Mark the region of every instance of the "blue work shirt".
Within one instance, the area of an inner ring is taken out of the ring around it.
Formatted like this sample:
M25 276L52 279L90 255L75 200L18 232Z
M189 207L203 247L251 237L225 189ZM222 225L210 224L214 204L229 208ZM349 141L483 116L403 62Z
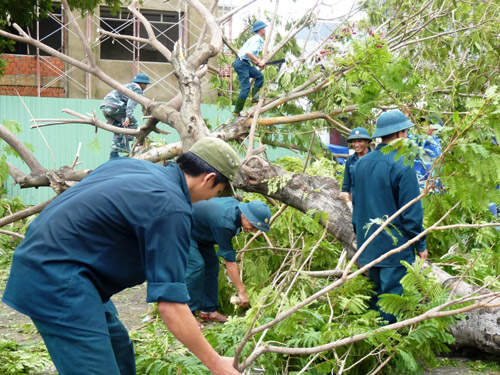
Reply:
M111 92L106 95L103 101L102 105L114 108L120 108L124 109L127 117L132 118L137 104L138 103L116 90L112 90ZM140 95L143 95L143 91L138 83L132 82L124 86L131 90Z
M105 163L92 172L79 183L64 192L45 208L29 226L25 239L14 252L10 275L3 297L4 303L35 319L71 327L107 334L108 330L104 318L104 304L113 294L147 281L147 303L160 301L188 303L189 297L184 280L190 243L190 235L192 224L192 206L183 171L175 163L164 167L143 160L118 158Z
M253 56L257 56L261 50L263 46L264 42L261 36L257 34L255 34L245 42L238 52L238 57L243 60L248 60L246 61L252 62L252 60L245 54L249 53L255 55Z
M241 230L241 213L238 200L230 197L224 197L222 198L214 198L207 201L200 201L193 204L193 215L194 221L191 236L196 242L213 245L217 244L219 248L218 255L227 261L232 262L236 262L236 252L233 247L232 242L233 237L239 234Z
M394 158L397 150L385 155L379 150L386 144L379 144L376 150L362 157L356 164L354 169L353 208L353 215L352 220L357 239L358 249L365 241L380 226L374 223L367 232L365 226L372 219L389 217L411 200L418 196L420 192L415 172L411 166L405 166L401 157L397 162ZM387 227L397 240L397 244L393 244L393 239L384 230L369 244L357 260L361 265L365 265L391 250L402 245L423 231L423 212L422 203L418 201L404 211L395 219ZM425 251L425 239L421 239L400 252L392 255L376 265L376 267L398 267L403 259L412 264L415 259L415 250L420 252Z
M420 189L423 190L425 186L426 181L430 176L430 171L434 162L442 153L441 143L439 138L433 135L417 136L413 135L408 138L413 140L417 143L419 147L423 147L423 153L416 158L414 162L414 168L417 174L417 178L419 183ZM437 179L436 184L438 187L441 186L439 179Z
M355 154L349 156L345 164L344 177L343 183L341 189L342 192L348 192L350 193L352 189L352 179L354 167L356 163L359 159L359 155L357 153L353 153ZM370 148L368 148L368 152L372 152Z

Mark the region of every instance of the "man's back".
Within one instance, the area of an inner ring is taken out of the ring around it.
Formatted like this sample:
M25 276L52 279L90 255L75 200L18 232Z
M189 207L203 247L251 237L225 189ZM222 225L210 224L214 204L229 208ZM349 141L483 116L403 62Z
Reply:
M354 169L353 210L353 223L356 233L359 248L365 241L380 225L373 224L368 231L366 226L373 219L387 219L408 202L419 195L419 188L414 169L409 166L405 166L402 159L394 161L395 151L385 155L379 150L386 145L380 143L375 151L366 155L357 162ZM368 246L359 258L359 263L364 265L390 250L405 243L423 230L422 225L423 212L421 202L417 202L408 208L387 227L390 231L391 235L384 231L377 236ZM425 247L425 241L420 241L417 246L413 245L381 262L379 266L391 267L400 265L401 260L413 262L415 248ZM393 243L397 239L397 244Z

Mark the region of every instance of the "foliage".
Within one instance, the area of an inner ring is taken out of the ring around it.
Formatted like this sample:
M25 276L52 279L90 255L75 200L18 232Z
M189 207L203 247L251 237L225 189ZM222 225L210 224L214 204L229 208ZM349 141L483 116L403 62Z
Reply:
M9 175L7 161L7 156L15 157L20 158L16 151L6 143L1 137L0 139L0 149L1 153L0 158L0 194L2 194L4 185ZM20 125L17 121L7 120L3 119L1 125L11 133L14 135L18 135L21 131ZM24 144L29 150L33 151L33 147L29 144Z
M37 373L44 370L51 365L51 361L43 343L40 342L32 344L22 344L9 340L0 340L0 373L7 375L20 375Z

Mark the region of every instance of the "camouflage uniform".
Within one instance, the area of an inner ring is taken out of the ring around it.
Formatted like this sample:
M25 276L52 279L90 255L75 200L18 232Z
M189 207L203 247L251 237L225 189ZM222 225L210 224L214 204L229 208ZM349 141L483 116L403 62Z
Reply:
M100 107L108 123L111 125L119 127L123 127L123 123L127 117L131 120L128 128L137 129L138 123L136 119L133 115L137 103L115 89L105 96L104 100ZM130 147L129 143L133 141L134 137L130 135L127 135L114 133L111 149L112 154L120 152L130 152ZM124 86L127 88L143 96L143 91L138 83L132 82Z
M413 135L408 137L415 141L419 147L423 147L423 153L416 158L414 162L414 168L416 172L420 190L424 189L427 180L430 176L430 171L435 160L440 156L442 152L440 139L436 136L428 135L422 137ZM435 180L436 189L442 186L438 176Z

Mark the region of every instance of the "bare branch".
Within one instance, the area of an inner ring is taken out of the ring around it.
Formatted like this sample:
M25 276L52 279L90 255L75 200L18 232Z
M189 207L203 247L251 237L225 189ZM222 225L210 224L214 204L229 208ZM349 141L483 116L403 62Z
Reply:
M0 124L0 137L8 143L19 155L22 159L28 166L33 173L44 173L45 169L38 161L27 147L9 131L5 127Z
M23 219L40 212L51 202L55 199L55 197L46 201L35 206L30 207L23 210L2 218L0 218L0 227L4 226Z
M248 6L256 1L257 0L249 0L245 3L244 3L238 7L235 8L231 11L218 18L215 20L218 24L222 24L231 18L232 16Z
M0 229L0 234L8 235L9 236L18 238L23 239L26 237L18 233Z

